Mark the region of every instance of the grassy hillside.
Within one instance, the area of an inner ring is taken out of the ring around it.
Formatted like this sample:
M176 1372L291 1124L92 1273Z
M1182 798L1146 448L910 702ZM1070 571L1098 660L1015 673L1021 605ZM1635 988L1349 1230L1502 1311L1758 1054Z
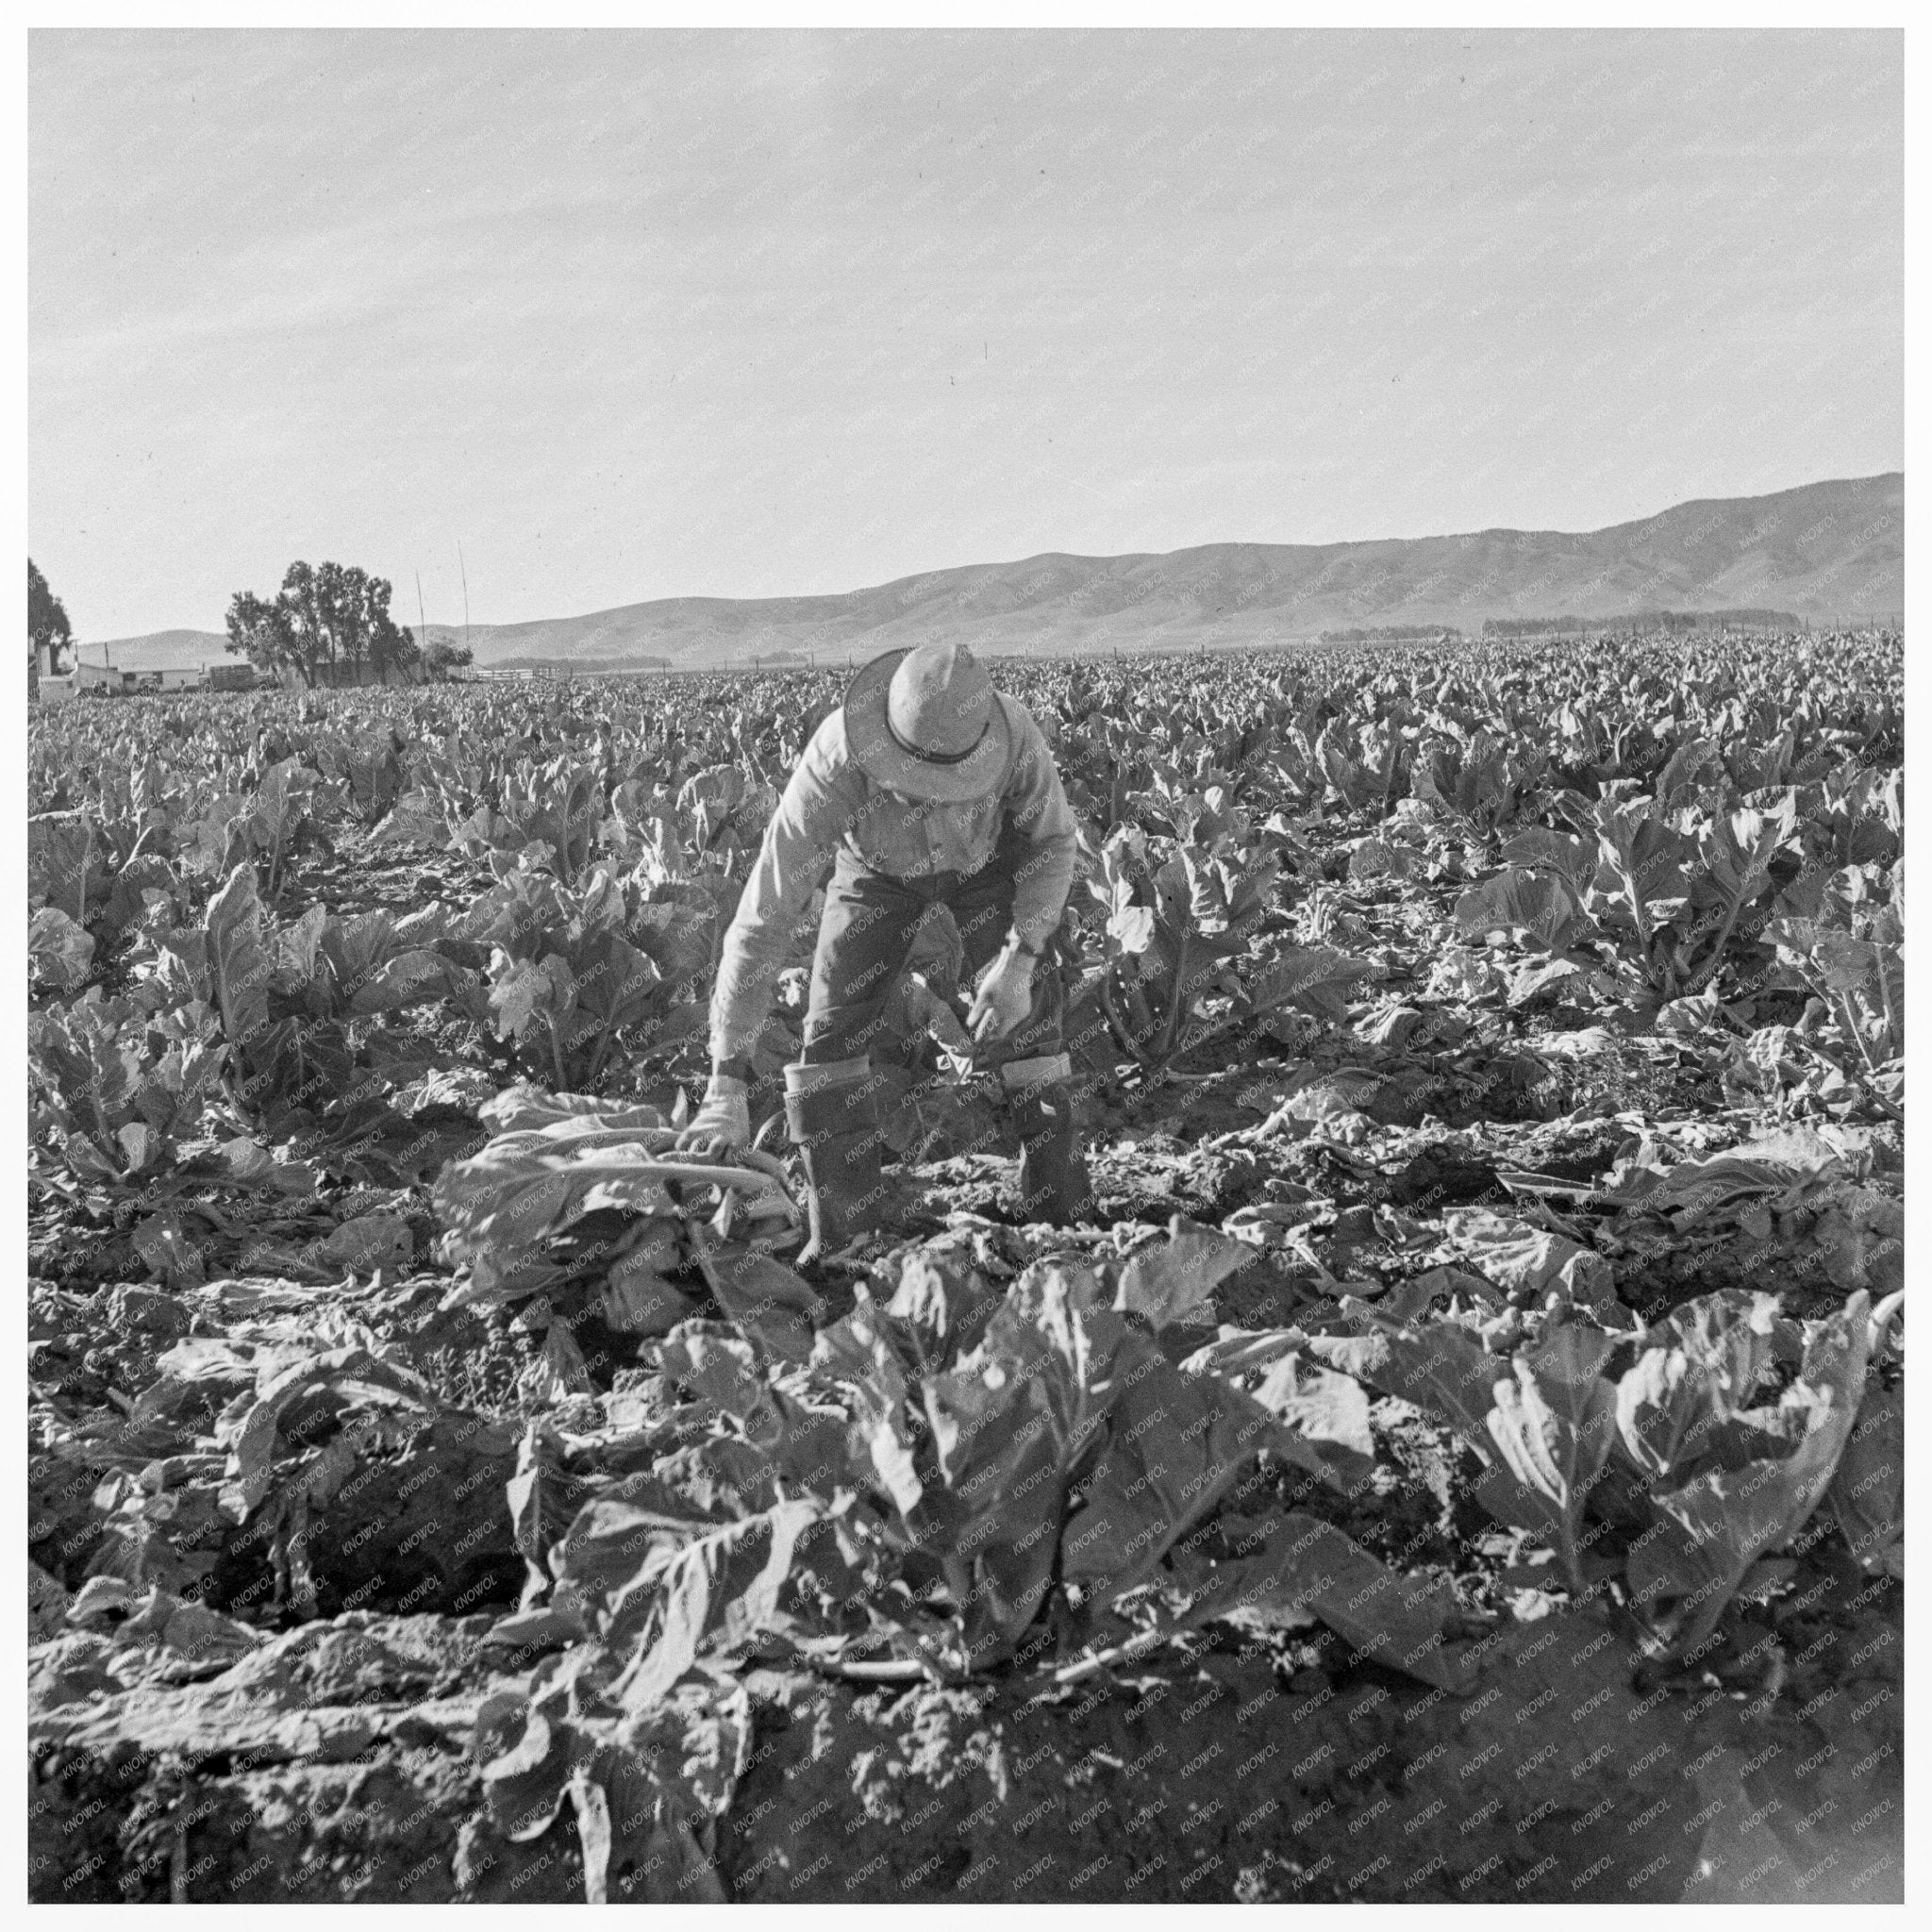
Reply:
M192 668L231 661L225 650L225 634L187 629L174 629L141 637L114 640L105 643L87 640L78 645L79 660L91 666L110 662L114 668L140 671Z
M1646 519L1590 533L1495 530L1433 538L1316 545L1216 544L1165 554L1091 558L1051 553L1019 561L961 566L836 595L751 600L683 597L514 625L474 625L471 635L479 666L540 660L606 666L648 656L689 667L785 654L857 658L929 639L956 636L988 651L1047 653L1081 648L1267 643L1371 624L1444 624L1474 631L1486 620L1566 612L1602 620L1642 609L1771 606L1813 619L1903 608L1903 475L1824 482L1760 497L1687 502ZM143 668L220 658L219 635L172 632L113 644L115 662ZM451 626L430 625L430 636L459 637Z

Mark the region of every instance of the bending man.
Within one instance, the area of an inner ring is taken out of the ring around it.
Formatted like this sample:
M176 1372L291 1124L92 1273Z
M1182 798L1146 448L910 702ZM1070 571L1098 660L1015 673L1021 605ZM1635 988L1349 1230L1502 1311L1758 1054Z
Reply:
M800 1063L786 1069L786 1118L808 1180L811 1240L801 1260L831 1252L877 1222L886 1192L869 1051L903 967L924 923L950 908L977 989L968 1018L981 1065L996 1067L1022 1141L1019 1188L1024 1218L1071 1223L1089 1208L1089 1183L1074 1134L1055 939L1075 865L1075 824L1044 737L1024 706L998 692L964 646L928 645L881 656L855 675L842 706L815 732L787 787L726 936L710 1009L711 1074L703 1105L680 1142L717 1154L749 1140L750 1054L767 1017L791 933L813 891L830 874L816 946Z

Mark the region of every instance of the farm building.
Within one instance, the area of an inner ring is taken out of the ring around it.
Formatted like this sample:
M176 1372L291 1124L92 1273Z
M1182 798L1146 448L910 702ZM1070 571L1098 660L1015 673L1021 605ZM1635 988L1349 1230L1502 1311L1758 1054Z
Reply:
M133 673L112 667L82 663L77 665L75 676L76 692L120 694L132 690Z
M125 695L206 689L210 680L205 666L179 666L142 671L77 660L70 671L56 675L42 664L32 693L42 703L59 703L79 694Z

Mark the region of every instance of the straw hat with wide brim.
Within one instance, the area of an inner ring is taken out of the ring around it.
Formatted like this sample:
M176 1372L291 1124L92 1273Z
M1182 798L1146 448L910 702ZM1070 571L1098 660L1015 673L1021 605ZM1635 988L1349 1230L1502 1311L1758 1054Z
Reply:
M1001 701L984 669L964 645L930 644L884 654L859 670L850 683L843 707L847 748L853 759L872 780L895 791L935 802L966 802L987 796L997 788L1005 773L1011 748L1011 727Z

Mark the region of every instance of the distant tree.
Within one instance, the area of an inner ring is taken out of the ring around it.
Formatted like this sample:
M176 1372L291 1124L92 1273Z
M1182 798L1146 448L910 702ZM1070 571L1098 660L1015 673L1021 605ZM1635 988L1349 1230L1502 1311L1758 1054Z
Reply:
M1454 641L1461 640L1461 632L1441 625L1385 625L1327 630L1321 633L1321 641L1325 643L1422 641Z
M258 671L278 679L285 671L293 670L310 686L314 681L312 670L295 633L293 612L281 597L267 602L251 591L237 591L225 615L228 652L244 656Z
M235 593L226 616L227 651L245 656L259 670L276 676L291 669L308 685L361 682L366 674L380 677L416 665L420 655L416 641L390 617L391 584L359 569L325 561L314 567L299 560L290 566L276 597L267 601L247 591Z
M72 625L60 599L53 593L45 578L29 557L28 573L30 668L37 672L42 648L50 648L49 675L60 674L59 654L72 646Z
M454 672L471 667L474 661L472 649L440 640L428 647L425 662L425 672L432 682L448 681Z

